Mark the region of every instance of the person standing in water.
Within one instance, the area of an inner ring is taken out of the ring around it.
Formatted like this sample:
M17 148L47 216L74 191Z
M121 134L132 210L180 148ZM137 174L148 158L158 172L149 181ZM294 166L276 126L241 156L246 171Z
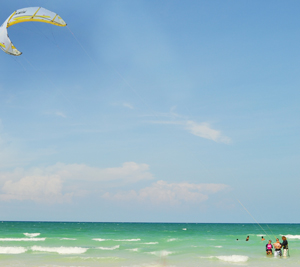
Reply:
M283 242L281 243L280 243L283 249L283 256L286 257L287 256L288 244L287 240L285 236L282 236L282 238Z
M269 240L268 244L266 244L266 254L268 255L272 255L273 253L272 254L273 245L270 243L273 241Z
M265 239L262 235L261 240L262 241L266 240Z
M247 236L246 241L249 241L249 236Z
M276 242L273 244L275 249L274 254L274 256L281 256L282 254L281 250L281 246L280 242L278 238L276 238Z

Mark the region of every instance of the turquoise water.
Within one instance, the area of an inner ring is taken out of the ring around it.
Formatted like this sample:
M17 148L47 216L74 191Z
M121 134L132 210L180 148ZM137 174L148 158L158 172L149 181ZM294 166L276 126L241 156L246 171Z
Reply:
M186 267L197 266L298 266L300 262L300 224L272 224L268 225L262 224L262 228L256 224L210 224L146 223L106 223L22 222L1 222L0 227L0 266L54 266L58 267L69 266L103 266L107 267L121 266L125 267L168 266ZM290 257L282 258L271 257L265 255L265 245L268 239L275 241L275 236L287 235L290 248ZM250 241L245 241L246 235L250 235ZM266 237L266 241L261 241L261 235Z

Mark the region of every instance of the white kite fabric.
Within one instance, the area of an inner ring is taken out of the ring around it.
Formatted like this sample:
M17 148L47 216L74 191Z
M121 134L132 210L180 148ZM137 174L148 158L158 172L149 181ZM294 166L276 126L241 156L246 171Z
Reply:
M67 25L63 19L59 15L44 8L40 7L30 7L17 10L10 15L2 25L0 28L0 48L6 53L11 55L18 56L23 54L15 48L8 36L7 28L15 24L25 22L31 22L31 21L47 23L63 27Z

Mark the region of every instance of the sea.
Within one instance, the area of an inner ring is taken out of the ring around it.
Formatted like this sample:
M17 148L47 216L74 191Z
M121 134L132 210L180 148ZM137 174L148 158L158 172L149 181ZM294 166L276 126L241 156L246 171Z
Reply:
M300 224L225 224L203 223L119 223L75 222L0 222L0 266L8 267L39 266L48 267L52 266L59 267L71 266L82 267L88 266L123 267L148 267L169 266L183 267L206 266L300 266ZM285 257L266 256L265 247L268 240L275 242L275 237L281 238L282 234L286 236L289 243L289 256ZM249 235L249 241L245 240ZM266 240L262 241L262 235Z

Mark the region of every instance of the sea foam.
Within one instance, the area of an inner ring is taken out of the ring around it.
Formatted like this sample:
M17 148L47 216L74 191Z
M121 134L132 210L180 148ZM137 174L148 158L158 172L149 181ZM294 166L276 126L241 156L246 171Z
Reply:
M105 250L114 250L119 248L120 246L121 245L117 245L113 247L98 247L98 249Z
M48 247L34 246L30 249L33 251L42 252L52 252L60 254L81 254L85 253L88 249L87 248L77 247Z
M160 251L148 252L146 253L150 254L160 257L165 257L174 253L174 252L163 250L164 251Z
M300 239L300 235L286 235L286 238L289 239Z
M112 240L115 241L127 242L131 242L140 241L142 240L138 238L136 239L122 239Z
M238 255L233 255L229 256L216 256L216 258L218 258L220 260L228 262L232 262L236 263L240 262L244 262L248 261L249 257L248 256Z
M93 238L95 239L91 239L95 241L101 241L99 242L106 241L110 240L112 239L107 239L97 238Z
M28 250L26 248L22 247L0 247L0 254L19 254L24 253Z
M40 235L40 233L22 233L26 236L29 237L33 238L31 237L36 237Z
M127 249L125 250L136 252L138 252L139 249L138 248L134 248L132 249Z
M46 238L0 238L0 241L45 241Z

